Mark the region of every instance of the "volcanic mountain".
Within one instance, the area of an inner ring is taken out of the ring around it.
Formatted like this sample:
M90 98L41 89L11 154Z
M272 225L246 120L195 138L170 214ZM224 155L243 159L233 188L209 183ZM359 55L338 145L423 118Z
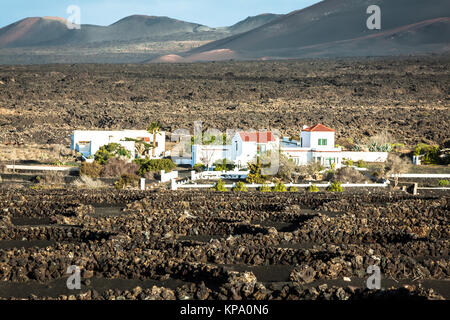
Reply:
M325 0L307 8L280 17L250 31L215 41L194 49L185 54L181 55L177 61L193 61L239 59L266 59L310 57L365 56L395 55L402 54L416 54L434 52L450 52L450 2L446 0ZM378 5L381 10L381 30L371 30L367 28L366 22L370 15L366 10L371 5ZM155 61L164 61L164 56Z
M277 18L281 15L269 14L265 14L248 18L229 27L212 28L199 24L182 21L166 17L135 15L124 18L109 26L81 25L80 29L69 29L65 19L56 17L39 17L27 18L0 29L0 48L46 46L95 44L119 42L135 41L173 41L196 40L214 40L251 30Z

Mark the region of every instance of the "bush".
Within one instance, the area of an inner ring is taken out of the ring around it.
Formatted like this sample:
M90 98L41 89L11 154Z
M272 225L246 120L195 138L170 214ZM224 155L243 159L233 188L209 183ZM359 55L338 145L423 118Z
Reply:
M319 189L316 185L312 185L308 187L307 190L309 192L318 192L319 190Z
M35 179L35 181L41 184L51 185L58 184L63 184L65 183L64 176L61 172L53 171L51 171L41 176L37 176Z
M345 160L343 163L344 165L348 167L353 166L353 160Z
M103 167L102 171L101 173L102 177L120 177L124 175L131 175L136 174L139 169L139 165L135 163L130 163L125 160L116 158L110 158Z
M80 178L73 182L73 185L78 188L84 188L91 189L102 188L106 186L99 180L95 180L87 176L81 176Z
M360 168L365 168L367 167L367 163L363 160L358 160L356 164L357 167Z
M270 187L266 184L263 184L262 186L258 188L258 191L263 192L271 192L271 191Z
M361 173L361 172L353 168L349 167L343 167L339 169L338 169L334 175L333 181L334 180L335 180L347 183L362 183L369 180Z
M260 184L258 183L263 183L266 181L266 177L261 174L262 172L262 166L260 158L258 156L256 163L248 163L248 167L250 172L246 180L249 183L255 183Z
M147 172L142 176L147 180L156 180L155 173L153 172Z
M103 168L102 167L98 162L95 161L91 163L83 162L80 167L80 175L89 176L87 177L95 178L99 178L101 174Z
M332 182L330 186L326 189L329 191L334 192L343 192L344 190L342 186L341 187L341 182L337 181L333 181L335 182Z
M135 159L137 160L133 161L139 165L139 169L138 171L139 175L143 176L146 172L158 172L162 170L165 170L165 172L169 172L176 168L176 164L170 159Z
M274 192L286 192L287 190L286 186L282 183L281 182L276 184L275 185L273 189Z
M129 186L134 187L138 187L140 178L135 174L125 174L127 175L122 175L121 178L114 183L114 187L118 189L123 189Z
M202 163L198 163L194 165L193 168L197 173L205 171L206 168L205 165L201 164Z
M248 191L246 186L245 186L244 182L240 181L239 182L238 181L233 189L233 191L246 192Z
M223 192L228 190L225 188L225 184L220 178L216 183L211 189L212 190L219 191Z
M416 146L414 153L417 156L422 155L421 159L421 163L424 164L438 164L442 161L441 160L439 156L440 154L440 150L439 146L435 145L429 145L422 143L421 143Z
M103 146L96 152L95 157L94 156L95 160L96 161L102 165L106 164L107 161L111 158L118 158L120 157L131 158L131 152L118 143L110 143L110 144Z
M447 187L450 183L448 180L439 180L438 183L439 186L443 187Z
M297 187L293 186L292 185L289 189L289 192L298 192L299 190Z

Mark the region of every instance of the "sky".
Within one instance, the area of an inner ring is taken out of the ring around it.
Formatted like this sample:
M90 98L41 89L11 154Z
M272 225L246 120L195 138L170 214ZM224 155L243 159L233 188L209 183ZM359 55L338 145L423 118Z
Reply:
M304 8L320 1L317 0L190 0L63 0L0 0L0 28L27 17L55 16L69 18L70 14L67 13L67 8L71 5L79 6L81 11L81 24L109 25L129 15L138 14L160 16L166 16L177 19L201 24L213 27L229 26L248 17L264 13L271 13L284 14Z

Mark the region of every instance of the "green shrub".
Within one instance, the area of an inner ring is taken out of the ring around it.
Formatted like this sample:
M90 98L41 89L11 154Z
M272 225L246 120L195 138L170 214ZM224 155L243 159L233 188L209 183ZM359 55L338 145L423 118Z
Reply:
M438 164L442 161L441 160L439 156L440 154L440 150L439 146L435 145L429 145L422 143L421 143L416 146L414 153L417 156L422 155L421 159L421 163L424 164Z
M316 185L312 185L308 187L307 190L309 192L318 192L319 190L319 189Z
M96 161L102 165L106 163L109 159L114 158L123 157L127 158L131 158L131 152L118 143L110 143L107 145L105 145L100 148L95 154L95 161Z
M223 192L227 191L227 189L225 187L225 183L220 178L216 183L211 189L212 190Z
M170 159L137 159L133 161L139 165L139 167L138 174L142 176L146 173L151 171L154 172L158 172L162 170L165 170L165 172L169 172L176 168L176 164Z
M349 166L353 166L353 160L345 160L344 163L344 165L348 167Z
M136 187L138 187L140 178L137 175L133 174L124 174L126 175L122 175L121 178L114 183L114 187L117 189L123 189L129 186Z
M334 192L343 192L344 190L342 186L341 187L341 182L337 181L333 181L335 182L332 182L330 186L326 189L329 191Z
M439 186L444 187L448 186L450 183L448 180L439 180L438 183Z
M91 163L83 162L80 167L80 175L85 176L91 177L92 178L96 178L100 177L103 167L97 162L95 161Z
M263 184L262 186L258 188L258 191L263 192L271 192L271 191L270 187L266 184Z
M202 172L206 169L205 165L201 164L202 163L198 163L194 165L193 168L197 173Z
M296 187L294 186L290 186L292 187L289 187L289 192L297 192L300 190Z
M246 186L245 186L244 182L240 181L239 182L238 181L233 189L233 191L246 192L248 191Z
M287 190L286 186L282 183L281 182L276 184L275 185L273 189L274 192L286 192Z
M257 183L255 184L263 183L266 181L266 177L261 174L262 172L262 166L260 158L258 156L256 163L248 163L248 168L250 172L246 180L249 183Z
M363 160L358 160L356 164L357 167L360 168L365 168L367 167L367 163Z

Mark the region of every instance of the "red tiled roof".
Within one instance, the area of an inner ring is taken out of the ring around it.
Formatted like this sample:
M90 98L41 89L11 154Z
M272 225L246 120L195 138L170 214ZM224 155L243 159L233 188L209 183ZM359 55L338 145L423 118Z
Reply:
M262 143L273 142L276 140L275 137L272 132L268 131L269 132L239 132L240 138L241 136L242 141L247 142L253 142Z
M325 126L319 123L319 124L303 129L302 131L313 132L335 132L335 130Z

